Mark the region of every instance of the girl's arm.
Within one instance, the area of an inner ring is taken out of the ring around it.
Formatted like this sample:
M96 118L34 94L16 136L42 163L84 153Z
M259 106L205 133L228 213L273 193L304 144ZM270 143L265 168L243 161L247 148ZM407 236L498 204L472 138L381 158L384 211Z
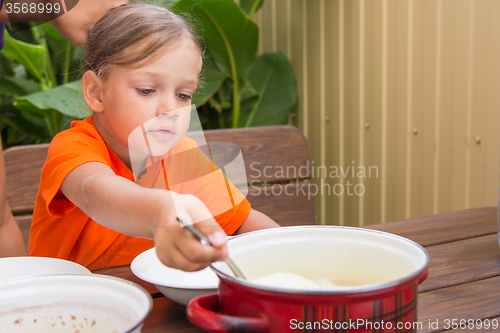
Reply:
M81 165L69 173L63 182L61 188L62 194L71 201L96 222L106 227L128 235L154 239L158 257L165 265L188 271L193 271L201 269L207 266L212 262L226 259L228 255L226 244L226 236L223 230L213 218L203 202L194 196L175 193L168 190L144 188L122 177L117 176L108 166L97 162L92 162ZM202 221L193 225L210 238L213 246L203 245L177 222L177 215L187 221ZM174 207L173 198L176 203Z
M256 210L251 209L250 213L242 225L238 229L234 234L240 234L248 232L262 229L280 227L278 224L266 215Z

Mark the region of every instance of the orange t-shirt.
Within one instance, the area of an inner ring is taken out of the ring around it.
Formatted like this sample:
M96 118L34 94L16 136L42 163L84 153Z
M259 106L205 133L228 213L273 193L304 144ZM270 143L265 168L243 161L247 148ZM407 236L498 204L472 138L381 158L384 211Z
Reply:
M97 131L90 116L84 120L71 122L72 128L62 132L55 136L50 145L47 159L42 171L40 185L35 205L29 243L29 255L67 259L83 265L92 270L108 267L127 265L139 254L154 246L153 240L128 236L100 225L89 217L65 197L56 197L64 179L76 167L89 162L99 162L108 165L117 175L134 182L134 175L114 152L106 144ZM228 188L210 188L210 181L201 184L196 165L207 164L206 160L200 159L198 154L186 154L189 161L180 172L194 174L186 177L194 180L199 185L180 193L189 193L208 198L202 199L209 207L225 194L221 190L226 191L226 197ZM228 210L214 217L229 236L233 234L242 224L250 212L250 203L245 199L240 197L237 204ZM180 151L196 147L195 142L185 137L170 150L174 153L180 146ZM163 163L163 169L149 168L143 180L147 182L156 171L156 178L162 171L169 170L169 166ZM155 187L169 188L165 182L156 182ZM174 187L179 186L174 184L172 190L178 192Z

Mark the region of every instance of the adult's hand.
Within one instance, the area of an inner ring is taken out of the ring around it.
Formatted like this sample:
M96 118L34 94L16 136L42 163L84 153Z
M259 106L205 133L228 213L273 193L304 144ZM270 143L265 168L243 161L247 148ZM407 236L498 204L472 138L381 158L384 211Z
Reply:
M66 39L76 46L83 46L87 39L88 34L98 20L111 9L129 2L128 0L79 0L77 5L67 13L55 19L50 22Z
M128 3L130 0L79 0L77 4L69 11L64 14L60 15L66 6L61 7L58 14L53 10L48 14L46 10L40 11L37 9L48 6L53 9L56 4L60 5L62 0L37 0L39 1L29 0L37 5L36 10L24 13L21 11L14 10L14 6L22 8L22 4L28 3L25 0L5 0L4 4L0 13L0 22L10 22L47 21L60 31L63 36L75 46L83 46L86 42L88 33L100 18L111 9L120 5ZM38 8L38 4L44 5Z

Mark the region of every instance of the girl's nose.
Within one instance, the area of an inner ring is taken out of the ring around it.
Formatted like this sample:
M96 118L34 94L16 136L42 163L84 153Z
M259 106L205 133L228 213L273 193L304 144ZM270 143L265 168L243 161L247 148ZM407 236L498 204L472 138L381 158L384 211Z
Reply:
M181 106L179 106L174 98L167 98L163 99L158 107L156 112L156 116L159 116L167 112L169 112L177 109Z

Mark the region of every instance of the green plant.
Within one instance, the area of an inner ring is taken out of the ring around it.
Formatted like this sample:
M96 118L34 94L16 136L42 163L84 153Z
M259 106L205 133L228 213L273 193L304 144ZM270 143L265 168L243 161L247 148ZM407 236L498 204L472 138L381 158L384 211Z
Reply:
M283 124L296 103L296 84L289 61L281 52L267 53L257 56L258 28L251 18L262 5L263 0L241 0L239 5L233 0L157 0L158 4L168 7L175 11L189 16L200 25L199 31L206 45L205 63L202 76L204 82L194 95L194 102L198 108L204 128L244 127ZM0 53L2 72L0 79L0 114L3 119L2 139L8 146L22 143L47 142L62 129L68 127L70 119L85 117L91 113L82 99L79 77L80 71L81 49L74 49L51 24L43 24L17 34L15 39L6 32L4 49Z
M69 125L70 116L84 114L89 112L82 105L79 95L79 84L71 81L78 79L81 54L80 49L75 49L51 24L34 25L29 29L12 35L5 31L5 43L0 56L2 71L0 79L0 115L2 119L2 138L5 146L20 144L46 142L50 141L53 136ZM82 112L74 112L75 109Z
M195 96L195 103L199 110L202 122L206 128L243 127L283 124L296 103L296 84L290 64L286 56L279 52L256 56L258 44L258 28L251 18L262 5L264 0L241 0L239 5L233 0L169 0L163 2L176 12L188 15L201 25L199 30L207 48L204 74L205 85L200 88Z

